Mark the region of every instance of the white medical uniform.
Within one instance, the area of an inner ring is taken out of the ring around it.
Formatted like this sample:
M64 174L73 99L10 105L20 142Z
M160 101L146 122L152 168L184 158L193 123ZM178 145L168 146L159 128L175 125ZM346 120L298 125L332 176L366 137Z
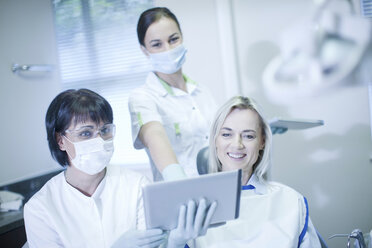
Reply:
M290 187L277 183L271 182L268 184L260 183L254 174L249 181L248 184L251 189L246 189L241 192L240 210L239 218L228 222L225 225L214 228L210 228L205 236L198 238L188 245L192 248L199 248L203 247L214 248L224 248L228 247L241 248L294 248L298 247L305 248L320 248L321 246L315 229L308 214L308 207L304 197Z
M200 149L208 145L208 138L210 126L217 108L216 104L208 90L202 87L184 75L187 89L187 93L177 88L172 87L156 76L152 71L148 76L145 84L132 92L129 98L128 106L131 115L133 144L136 149L142 149L144 146L138 136L141 126L152 121L158 121L163 125L179 163L184 169L187 175L192 176L197 176L196 157ZM147 148L146 149L151 165L154 181L162 180L162 177L151 158L150 154Z
M109 247L125 232L129 230L140 229L145 229L144 213L141 186L148 183L148 179L138 173L124 169L119 166L110 166L107 167L106 175L99 185L94 194L90 197L86 196L66 182L64 172L62 172L51 179L25 204L24 211L24 218L28 244L30 248L37 247L45 247L52 248L57 247L102 248Z

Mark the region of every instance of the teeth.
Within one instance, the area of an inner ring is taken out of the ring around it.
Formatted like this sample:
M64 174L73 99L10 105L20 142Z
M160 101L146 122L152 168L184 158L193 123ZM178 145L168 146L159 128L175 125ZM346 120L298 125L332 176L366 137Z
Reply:
M233 158L237 158L235 159L241 158L245 156L245 154L237 153L228 153L229 156Z

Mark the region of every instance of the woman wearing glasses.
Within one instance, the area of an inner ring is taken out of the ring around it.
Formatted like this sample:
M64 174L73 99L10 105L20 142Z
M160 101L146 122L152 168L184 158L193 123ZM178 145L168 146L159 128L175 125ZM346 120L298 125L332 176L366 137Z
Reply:
M165 242L165 233L159 229L145 230L145 225L141 187L149 181L144 176L118 166L108 165L114 150L113 140L115 133L115 126L113 122L113 113L110 105L103 97L87 89L68 90L61 93L53 100L48 109L45 121L49 146L52 156L65 170L51 179L24 205L24 220L29 247L143 247L157 247ZM168 247L182 247L190 237L181 227L170 231L168 242ZM193 202L188 204L203 218L212 215L215 208L208 208L206 203L200 202L197 208ZM207 221L203 222L203 227L192 233L196 235L203 234L209 224L210 216ZM193 220L194 216L185 214L185 218Z

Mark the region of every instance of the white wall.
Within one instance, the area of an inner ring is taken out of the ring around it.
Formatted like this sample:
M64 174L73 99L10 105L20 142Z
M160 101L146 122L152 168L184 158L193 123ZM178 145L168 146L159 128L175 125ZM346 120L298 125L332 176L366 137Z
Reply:
M56 45L54 37L52 1L48 0L30 0L26 1L18 0L0 0L0 100L1 131L0 148L0 186L58 169L51 157L47 144L44 120L47 108L49 104L59 90ZM54 71L50 73L28 72L17 74L11 72L11 63L28 64L46 64L54 66Z
M277 42L281 31L310 13L313 9L313 1L307 0L263 0L259 1L249 0L233 0L239 57L239 63L244 94L252 96L262 104L269 117L276 116L297 118L322 119L326 122L324 126L304 131L291 131L285 134L274 137L274 149L273 158L274 164L273 179L290 185L306 196L309 202L311 217L315 226L325 239L336 233L350 233L354 228L359 228L368 233L372 228L372 190L372 165L370 158L372 151L369 117L368 91L367 87L343 88L315 97L287 105L279 105L272 102L263 94L262 81L260 76L267 61L279 52ZM346 247L346 240L341 238L327 241L330 247Z
M237 72L241 82L241 94L248 95L259 101L268 117L278 116L295 118L322 119L326 122L324 126L302 131L290 131L283 135L274 135L274 150L273 154L274 166L272 175L273 179L291 186L306 196L309 202L311 218L315 226L325 239L336 233L349 233L357 227L368 233L372 228L372 166L370 159L372 148L370 130L367 87L346 88L332 91L326 94L289 105L281 105L271 102L263 92L261 76L265 66L271 58L279 53L278 38L282 31L305 15L309 15L314 7L312 0L214 0L200 1L194 0L182 1L158 0L156 5L169 7L180 20L189 51L185 69L189 75L210 88L221 105L226 99L225 89L231 82L224 80L223 70L225 65L221 51L221 43L217 18L219 18L217 4L231 3L238 63ZM326 241L330 247L346 247L346 239L340 238Z
M263 93L260 76L265 65L280 50L276 44L277 38L283 29L295 21L302 15L308 14L312 7L312 0L231 0L232 8L235 37L236 45L239 77L241 81L242 94L252 96L260 102L269 117L276 116L299 118L321 119L325 120L325 126L305 131L291 131L279 136L274 137L274 160L273 179L292 186L308 198L312 220L319 231L325 238L335 233L348 233L355 228L361 228L365 233L372 228L372 165L369 160L372 152L369 123L368 97L366 88L349 88L336 91L289 106L273 104ZM57 168L51 158L47 147L44 123L45 110L59 90L57 75L48 76L42 79L34 80L18 77L10 73L11 62L57 64L53 30L53 17L49 0L10 1L0 0L0 73L1 77L0 92L0 113L3 131L0 144L0 185L35 174ZM224 80L224 58L221 52L221 32L217 5L220 0L193 0L183 1L157 0L156 5L169 7L178 16L184 35L185 43L189 50L184 70L192 78L210 88L218 103L222 104L228 97L225 90L231 82ZM328 241L330 247L345 247L346 243L342 238ZM39 45L44 48L38 51L33 45Z

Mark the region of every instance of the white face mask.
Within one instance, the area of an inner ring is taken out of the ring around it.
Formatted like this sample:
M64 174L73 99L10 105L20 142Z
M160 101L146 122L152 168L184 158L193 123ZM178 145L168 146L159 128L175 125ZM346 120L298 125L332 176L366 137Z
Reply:
M176 72L181 68L184 63L186 58L185 55L187 51L187 49L182 45L184 44L180 44L180 45L168 51L157 53L149 53L149 58L152 66L152 70L157 72L161 72L167 74L171 74Z
M92 175L96 174L102 171L108 164L113 154L114 148L113 143L113 139L108 140L104 141L101 137L97 136L96 138L90 139L85 141L75 142L70 141L67 137L65 138L74 145L75 151L75 158L71 159L71 163L78 169L83 172L87 174Z

